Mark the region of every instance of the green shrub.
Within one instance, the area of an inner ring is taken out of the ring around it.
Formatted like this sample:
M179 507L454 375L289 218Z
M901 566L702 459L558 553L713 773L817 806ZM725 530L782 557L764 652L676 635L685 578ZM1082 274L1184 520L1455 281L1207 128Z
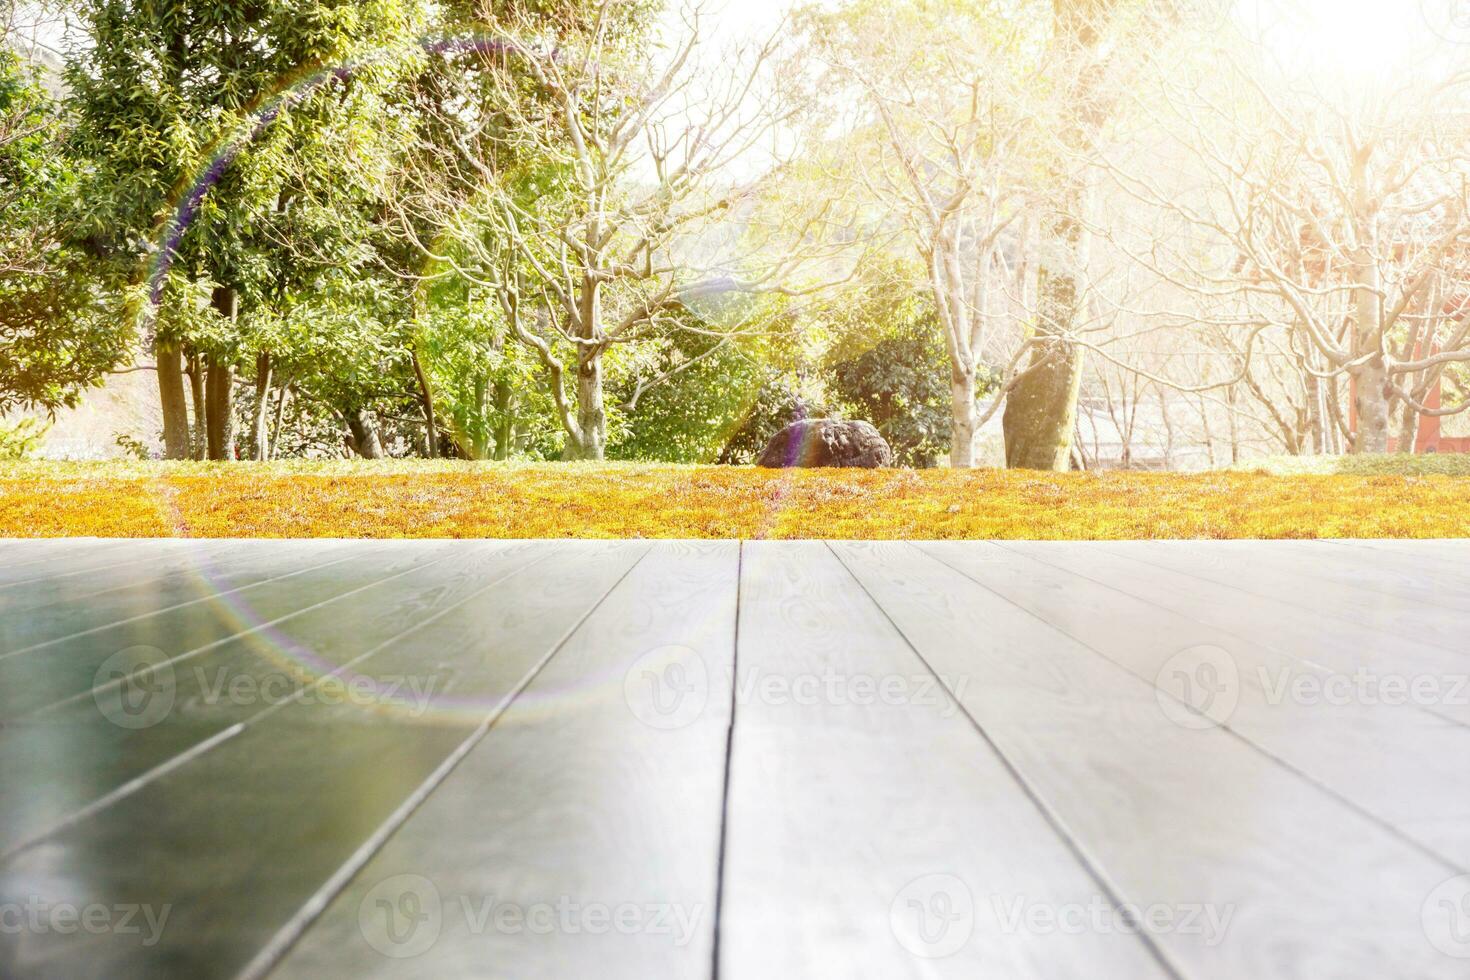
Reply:
M23 418L17 422L13 423L0 422L0 460L19 460L28 458L38 449L49 426L34 418Z

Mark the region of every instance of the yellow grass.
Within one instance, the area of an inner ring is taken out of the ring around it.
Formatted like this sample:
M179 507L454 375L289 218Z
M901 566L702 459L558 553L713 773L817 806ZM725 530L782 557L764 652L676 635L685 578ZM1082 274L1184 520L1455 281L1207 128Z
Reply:
M432 462L234 464L64 464L34 463L0 464L0 536L385 537L516 537L1042 539L1414 537L1470 537L1470 478L1440 475L1268 475L1260 472L1055 474L995 471L769 471L741 468L630 464L509 464Z

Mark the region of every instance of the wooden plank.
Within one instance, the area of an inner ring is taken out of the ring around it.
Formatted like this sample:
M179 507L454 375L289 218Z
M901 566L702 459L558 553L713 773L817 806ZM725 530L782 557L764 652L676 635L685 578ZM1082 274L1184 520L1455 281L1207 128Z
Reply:
M55 560L36 565L27 565L0 571L0 596L13 589L24 587L31 589L53 586L61 580L83 575L100 576L119 576L128 574L129 570L147 562L159 548L182 547L180 543L171 539L164 539L159 541L109 540L71 551Z
M33 575L39 566L61 561L83 551L98 552L106 549L121 551L128 543L117 539L72 538L21 539L0 539L5 550L0 559L0 583Z
M1439 567L1436 561L1416 562L1404 556L1319 542L1290 545L1284 542L1227 542L1220 547L1190 548L1183 542L1110 542L1108 548L1156 561L1187 562L1197 575L1208 571L1216 581L1308 606L1335 597L1381 612L1384 628L1401 629L1417 621L1425 642L1436 642L1457 650L1463 645L1455 639L1456 628L1470 613L1470 581Z
M41 590L18 590L17 602L5 604L0 626L0 659L84 635L115 625L189 605L211 601L216 596L241 593L273 579L305 570L306 566L295 563L282 565L282 547L265 542L235 542L235 547L206 550L178 549L163 553L147 564L147 571L133 570L127 581L80 585L59 595L43 595ZM311 549L311 568L347 558L358 549L346 542L329 542Z
M1454 574L1463 574L1470 565L1470 539L1324 539L1323 543L1370 552L1384 552L1405 556L1421 563L1430 562L1435 569Z
M600 543L578 546L557 544L538 575L510 579L357 666L356 673L380 682L405 671L444 682L425 711L402 710L370 698L354 703L298 700L107 809L0 863L0 903L38 892L51 902L170 905L168 928L153 946L144 945L137 936L29 935L25 949L0 945L0 975L44 967L69 977L234 976L342 864L368 843L498 702L511 697L523 679L641 553L644 546ZM438 566L448 577L452 563Z
M1412 679L1400 650L1378 647L1365 635L1354 643L1354 631L1322 617L1314 617L1132 561L1095 546L1066 543L1000 545L1019 556L1013 561L966 566L964 570L986 587L1147 682L1172 692L1181 663L1203 647L1231 704L1211 717L1453 864L1470 865L1470 727L1441 718L1431 707L1384 696L1387 682L1402 675L1407 691ZM1453 675L1441 675L1440 701L1453 694ZM1464 679L1466 662L1446 665ZM1432 649L1431 653L1447 660L1454 655ZM1461 693L1470 698L1470 682Z
M1470 587L1462 601L1451 586L1427 572L1419 590L1400 590L1393 582L1386 586L1368 585L1366 577L1355 576L1356 582L1339 580L1346 566L1371 565L1373 558L1362 559L1341 549L1293 549L1289 553L1264 542L1231 542L1227 548L1183 548L1161 542L1108 542L1095 549L1187 575L1221 587L1231 599L1271 605L1337 621L1423 645L1432 645L1459 654L1464 648L1465 625L1470 621Z
M28 793L0 796L0 856L136 790L220 739L233 737L333 673L392 644L411 641L413 633L553 551L524 541L454 544L452 561L412 567L407 573L291 617L269 633L248 633L171 667L149 683L156 696L141 712L123 710L122 688L0 728L0 781L33 788ZM420 695L411 686L417 675L409 671L399 685L410 700ZM285 568L290 555L277 546L278 564Z
M733 542L659 543L571 637L421 807L360 870L351 866L320 897L330 902L270 977L285 978L341 973L359 977L397 977L409 961L419 976L483 975L489 963L500 977L705 977L710 968L737 588L737 545ZM640 672L651 669L659 679L671 663L695 689L667 715L660 715ZM411 897L422 897L438 912L422 929L389 936L386 914ZM282 944L310 921L310 909L283 934Z
M1148 927L1181 976L1204 978L1404 977L1463 978L1463 964L1433 948L1420 918L1433 891L1455 873L1220 727L1190 728L1177 723L1149 685L989 590L903 544L838 545L838 549L901 630L941 675L973 677L959 700L1123 900L1176 914L1170 927ZM967 572L986 566L1013 580L1026 581L1020 561L1000 550L961 544L923 546ZM1229 922L1223 933L1184 928L1184 910L1203 910Z
M413 569L417 565L447 559L452 552L445 541L428 544L394 542L362 547L348 561L305 570L267 583L242 597L229 596L120 625L67 642L0 660L0 723L9 723L28 715L69 701L90 699L99 671L117 664L108 660L140 646L157 652L149 655L157 662L174 662L193 657L238 635L271 629L279 622L310 607ZM329 545L323 543L301 542L284 546L283 561L291 565Z
M1225 596L1197 616L1224 626L1253 631L1265 643L1275 642L1340 674L1365 669L1377 677L1388 675L1429 684L1442 696L1418 699L1430 712L1470 725L1470 697L1463 639L1470 612L1416 603L1411 599L1326 580L1346 563L1340 549L1327 550L1310 545L1295 550L1304 560L1296 566L1269 565L1251 557L1267 544L1259 542L1229 542L1227 548L1182 548L1161 542L1109 542L1096 550L1226 587ZM1199 595L1185 592L1183 601L1200 606ZM1369 569L1359 568L1347 574L1364 575ZM1252 615L1234 615L1235 611L1256 610ZM1189 588L1181 581L1174 592Z
M1439 601L1445 591L1452 589L1455 596L1461 599L1470 583L1470 540L1406 540L1376 540L1365 542L1366 547L1349 549L1344 541L1332 540L1318 540L1310 543L1316 551L1331 553L1339 559L1352 557L1368 563L1376 575L1400 577L1412 588L1423 588L1428 584L1433 601Z
M730 776L719 974L733 980L806 976L1055 978L1065 976L1159 977L1167 975L1137 936L1056 930L1048 934L1005 926L1008 906L1019 900L1043 909L1080 908L1105 891L945 690L825 545L815 541L747 544L741 603L737 702ZM950 662L950 684L964 691L973 665Z

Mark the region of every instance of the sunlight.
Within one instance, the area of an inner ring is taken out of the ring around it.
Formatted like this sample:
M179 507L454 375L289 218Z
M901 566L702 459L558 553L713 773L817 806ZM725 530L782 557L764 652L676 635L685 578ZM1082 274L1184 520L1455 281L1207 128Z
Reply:
M1260 35L1285 63L1310 73L1323 82L1355 88L1375 87L1407 71L1453 58L1470 59L1470 3L1460 0L1242 0L1238 6L1241 24L1248 33Z

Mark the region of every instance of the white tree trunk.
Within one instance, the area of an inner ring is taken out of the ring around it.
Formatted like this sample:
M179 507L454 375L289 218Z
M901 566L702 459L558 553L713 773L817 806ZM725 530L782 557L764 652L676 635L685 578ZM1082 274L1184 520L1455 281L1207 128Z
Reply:
M967 374L961 368L953 368L951 381L952 409L952 438L949 458L951 468L969 468L975 465L974 446L977 433L977 415L975 391L975 375L973 367Z
M580 435L577 459L602 461L605 457L606 439L606 419L604 403L601 350L588 353L579 353L577 369L577 419Z

